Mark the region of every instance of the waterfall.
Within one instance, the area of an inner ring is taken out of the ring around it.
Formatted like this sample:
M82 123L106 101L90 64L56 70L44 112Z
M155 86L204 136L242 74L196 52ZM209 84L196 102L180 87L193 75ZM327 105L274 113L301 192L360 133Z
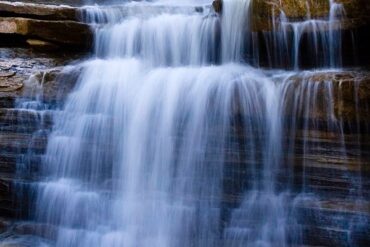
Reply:
M316 147L311 137L318 131L317 122L311 120L315 114L325 121L324 126L334 137L328 135L337 153L346 156L343 123L332 106L334 90L332 80L311 80L313 74L339 72L341 43L339 34L334 31L334 23L343 11L342 6L332 1L329 20L308 20L302 23L292 23L281 11L280 18L282 24L276 30L276 54L283 54L290 42L294 43L293 52L289 53L292 71L260 69L249 65L244 53L253 45L253 33L251 28L252 0L224 0L222 16L215 13L208 6L188 1L178 5L165 1L143 2L130 2L115 6L90 6L84 8L83 19L95 27L94 55L77 66L80 71L76 86L61 109L54 113L54 124L41 165L41 181L36 182L36 202L32 220L43 226L42 235L48 238L43 244L60 247L120 246L131 247L149 247L280 246L303 245L304 222L300 221L302 205L320 203L313 191L306 185L305 170L309 168L305 161ZM320 47L325 51L323 57L315 50L316 59L324 61L320 66L333 68L314 72L300 71L299 56L301 34L308 28L313 30L311 45ZM293 41L286 41L288 28L294 33ZM293 187L297 179L303 180L301 188ZM298 148L303 157L292 157ZM295 174L298 166L303 166L301 173ZM326 96L319 101L318 94Z
M222 62L241 61L243 54L245 46L244 41L249 39L245 35L250 33L250 14L251 0L223 0L223 7L222 26L221 24L222 32Z
M267 45L269 66L274 67L289 67L298 70L304 67L303 60L310 60L314 67L338 68L342 66L342 35L341 22L345 17L345 13L343 5L332 0L328 0L329 11L327 16L319 18L311 16L309 1L306 2L307 14L304 20L289 20L281 8L280 15L275 17L276 10L273 6L272 13L272 33L265 33L264 38ZM306 54L306 58L302 58L303 46L313 51L311 54ZM293 51L291 53L288 47L292 47Z

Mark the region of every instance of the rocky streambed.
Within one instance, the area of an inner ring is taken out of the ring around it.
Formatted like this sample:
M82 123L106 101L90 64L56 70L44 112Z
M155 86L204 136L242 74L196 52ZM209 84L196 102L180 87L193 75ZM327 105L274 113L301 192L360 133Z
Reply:
M341 27L349 44L353 33L357 34L357 59L352 59L354 52L349 52L345 59L346 67L342 70L319 70L299 71L286 78L290 85L286 92L284 123L287 134L283 149L291 152L287 157L286 165L293 163L293 194L298 193L305 187L305 191L314 195L311 199L297 201L298 221L303 230L304 246L367 246L370 242L370 81L368 40L369 19L367 2L344 1L348 17ZM0 210L0 241L11 244L20 237L30 235L51 240L56 236L44 234L44 229L53 227L27 221L33 212L32 184L38 180L41 161L53 123L54 111L63 107L64 102L74 87L78 77L78 63L90 55L93 39L93 30L90 25L82 22L83 10L77 2L57 1L52 3L74 4L73 7L52 5L30 1L19 3L0 1ZM247 155L235 155L236 151L242 154L248 138L241 122L239 97L236 92L233 114L234 121L230 135L235 144L234 149L226 150L224 186L222 200L225 207L231 209L241 204L243 192L249 183L242 177L250 172L250 167L255 160L249 160ZM302 1L260 1L255 1L255 33L261 37L273 31L271 17L276 9L283 8L288 16L295 19L304 18ZM313 95L310 106L296 106L297 102L308 102L304 99L296 100L297 91L307 96ZM317 5L313 15L327 15L328 7ZM291 137L292 117L295 121L294 144L292 149ZM281 181L285 181L288 174L281 170L277 172ZM266 58L261 60L261 65L266 68L271 66ZM262 57L266 54L265 46L260 45ZM338 138L338 122L342 133ZM222 7L215 4L217 10L222 11ZM212 154L207 160L212 165ZM225 209L225 222L229 215ZM329 80L332 87L325 87ZM28 243L24 241L24 246L33 246ZM217 125L214 133L217 137ZM346 151L340 150L343 145ZM68 71L68 66L74 67ZM306 48L302 46L303 53ZM22 241L17 243L22 246Z

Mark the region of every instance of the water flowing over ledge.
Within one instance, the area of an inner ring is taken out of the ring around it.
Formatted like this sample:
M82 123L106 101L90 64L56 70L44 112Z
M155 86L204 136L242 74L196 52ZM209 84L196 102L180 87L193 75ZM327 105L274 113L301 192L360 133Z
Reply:
M287 55L291 59L288 65L292 70L262 69L250 66L261 56L253 49L252 14L253 0L224 0L222 16L206 6L201 10L187 6L149 9L152 3L132 3L132 10L103 7L85 7L85 21L95 25L94 55L86 61L65 69L63 73L77 75L76 85L65 101L54 107L40 96L34 101L20 100L16 103L17 109L34 111L38 118L39 130L32 135L35 141L47 136L47 143L41 143L39 151L32 146L25 157L30 158L37 155L40 159L34 182L23 188L30 198L28 221L16 227L15 232L26 235L30 227L32 238L23 236L17 241L41 246L270 246L322 245L327 246L356 246L367 242L369 218L368 167L369 162L368 95L370 81L356 77L361 72L348 72L340 67L340 36L332 24L339 15L334 13L325 20L311 19L296 23L281 15L283 25L275 28L271 53L282 54L288 42L295 43L295 49ZM301 35L306 29L313 29L308 43L315 48L311 53L319 63L316 71L302 71L298 60ZM42 131L50 120L47 114L51 114L53 125L51 133ZM29 82L45 82L45 75L31 77ZM26 162L18 167L18 172L30 172ZM330 0L333 13L343 9ZM292 41L287 40L288 29L294 33ZM271 56L270 63L282 64ZM8 244L18 240L10 237Z

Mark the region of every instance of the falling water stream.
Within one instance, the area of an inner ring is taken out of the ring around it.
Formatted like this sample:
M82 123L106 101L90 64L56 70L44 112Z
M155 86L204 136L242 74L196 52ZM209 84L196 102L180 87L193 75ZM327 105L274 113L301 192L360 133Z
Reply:
M288 246L301 244L302 229L298 226L294 205L310 197L304 184L298 193L292 186L294 161L287 158L295 146L296 125L301 117L309 117L317 102L315 96L318 91L326 93L328 129L341 134L342 126L333 112L331 103L332 82L312 83L308 79L311 72L299 72L299 38L305 28L315 29L311 45L324 48L323 67L332 67L331 72L336 71L340 65L340 40L335 31L323 32L339 15L332 12L342 11L336 4L327 20L308 20L303 23L292 23L281 14L283 25L276 30L280 37L272 39L279 43L276 53L283 52L286 40L285 29L294 29L295 49L291 54L293 71L265 70L250 66L242 54L248 51L245 37L250 37L250 20L252 0L224 0L222 17L212 11L208 1L180 1L181 4L168 1L150 2L133 2L114 7L85 7L85 20L95 25L95 54L78 66L82 69L75 89L68 97L63 109L55 114L53 131L48 138L48 144L42 163L43 180L37 183L34 221L47 225L43 235L50 237L50 246L168 247L259 246ZM228 180L239 174L239 184L234 186ZM236 199L229 199L226 195L235 193L241 195ZM338 145L339 153L345 153L345 146ZM292 116L287 128L284 116ZM299 83L294 79L297 74L303 77ZM286 172L282 179L280 171L283 166Z

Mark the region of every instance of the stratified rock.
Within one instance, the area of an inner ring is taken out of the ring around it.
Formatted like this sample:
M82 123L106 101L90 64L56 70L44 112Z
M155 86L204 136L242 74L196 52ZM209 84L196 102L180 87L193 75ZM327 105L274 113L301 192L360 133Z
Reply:
M80 9L64 5L62 6L53 5L37 4L32 3L16 2L0 1L0 15L5 16L11 16L15 17L18 16L22 17L26 16L38 19L55 20L79 20L79 10Z
M302 93L301 97L315 97L307 100L302 102L308 102L312 105L308 115L311 119L326 121L335 116L336 119L340 119L352 122L367 122L370 117L370 73L366 72L350 71L345 71L341 72L337 71L324 71L320 72L309 72L295 75L288 79L292 83L290 89L287 94L286 108L286 112L296 112L289 108L294 106L293 100L296 93ZM333 111L334 116L328 111ZM303 116L295 116L298 117L305 117ZM329 98L331 94L332 98Z
M17 198L17 192L22 191L29 195L28 191L32 188L32 182L40 168L41 158L40 154L44 153L47 142L46 137L42 135L35 137L33 133L42 127L46 131L52 129L52 114L48 111L43 113L25 108L16 108L18 101L32 102L36 98L49 107L60 104L75 85L76 79L73 68L71 72L62 70L64 66L74 60L80 58L81 54L76 54L61 52L43 52L36 50L17 48L0 48L0 96L0 217L5 217L4 221L0 218L0 234L4 232L12 234L13 228L19 234L31 234L46 237L53 237L44 233L45 226L23 224L14 226L14 220L28 218L30 198L26 196L21 199ZM22 162L26 162L30 170L20 176L17 172L17 168ZM30 151L34 154L28 160L24 161L22 157ZM1 244L10 246L12 242L1 239Z
M15 100L19 97L35 97L35 92L42 93L43 100L55 102L58 99L63 100L67 93L74 87L78 72L62 72L62 67L75 59L79 59L82 54L68 52L68 53L57 51L53 52L49 51L45 53L39 50L33 50L17 48L12 49L0 48L1 54L8 54L0 58L0 108L10 108L14 106ZM33 77L34 84L30 81ZM62 78L62 80L57 80L57 78Z
M0 77L11 77L15 75L16 73L13 71L5 70L1 70L0 68Z
M27 85L31 84L36 85L40 85L42 89L40 93L43 99L48 102L63 101L72 90L76 83L79 75L81 71L80 71L79 67L74 68L69 71L65 71L62 67L57 67L51 69L38 71L31 75L29 79ZM28 90L32 90L32 88Z
M279 18L282 11L288 19L292 21L303 21L311 18L314 19L327 19L330 14L329 0L260 0L254 0L252 3L252 10L253 14L252 18L253 28L256 31L268 31L272 29L273 18L276 25L279 24ZM340 23L342 29L349 29L358 28L362 26L370 24L370 17L369 13L370 7L370 1L364 0L338 0L337 3L342 3L345 10L345 17Z
M0 92L9 92L18 90L22 88L23 86L23 81L22 83L21 79L17 79L19 80L9 80L3 81L5 80L0 80Z
M53 42L64 45L71 46L86 47L90 47L91 45L93 35L91 30L89 26L85 24L71 21L55 21L37 20L25 18L17 17L0 17L0 34L11 34L20 35L28 37L36 37L42 40Z

